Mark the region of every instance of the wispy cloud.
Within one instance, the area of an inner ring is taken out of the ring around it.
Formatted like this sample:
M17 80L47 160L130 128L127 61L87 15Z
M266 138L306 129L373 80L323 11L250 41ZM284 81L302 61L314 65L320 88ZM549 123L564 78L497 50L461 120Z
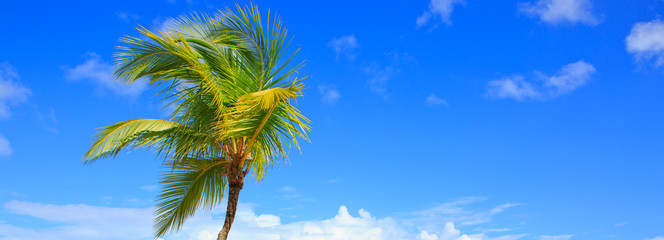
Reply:
M140 189L143 190L150 192L152 192L158 189L158 186L156 185L143 185L145 186L141 186Z
M568 93L573 91L579 87L585 85L591 78L592 74L594 74L596 70L592 65L582 61L576 62L563 66L559 73L553 76L548 76L542 73L536 72L536 73L544 82L544 86L548 89L551 96L556 96Z
M456 4L457 5L463 4L466 2L463 0L431 0L428 6L428 9L424 11L424 13L416 18L416 23L417 27L422 27L428 24L437 20L445 24L450 25L452 24L450 18ZM431 29L435 28L438 24L436 21L431 28Z
M448 104L447 100L438 97L434 94L430 94L425 100L426 104L431 107L433 107L443 105L448 105Z
M86 80L97 86L97 90L102 91L100 92L110 91L117 95L128 96L135 97L139 95L146 89L147 83L140 80L128 85L115 81L115 77L113 75L113 65L103 61L99 55L93 52L88 52L85 56L85 62L74 67L74 68L66 68L66 77L68 80L77 81Z
M439 224L449 222L455 222L462 226L477 225L484 224L490 222L493 216L503 212L507 209L521 205L517 203L509 203L501 204L490 209L484 210L479 210L471 209L470 205L486 200L485 198L477 197L467 197L451 202L443 203L433 207L412 213L413 217L408 220L411 222L417 224L421 224L427 229L439 229L443 226Z
M184 2L190 5L194 4L195 2L195 0L185 0ZM175 0L165 0L169 3L173 4L179 1Z
M632 28L630 33L625 39L627 51L635 56L635 58L640 61L649 61L654 59L654 64L656 67L660 67L664 65L664 23L660 20L652 20L654 21L636 23Z
M541 240L567 240L573 237L575 235L571 234L567 234L563 235L542 235L538 238Z
M517 100L525 100L529 99L540 100L544 100L554 98L564 94L567 94L586 84L589 81L596 70L592 65L582 61L568 64L562 67L558 73L552 76L549 76L540 72L535 72L536 81L526 81L522 75L516 75L495 80L489 82L487 95L491 97L500 99L505 98L511 98Z
M294 202L300 202L305 201L309 202L311 201L315 201L315 199L308 197L304 194L296 189L295 187L289 186L284 186L278 189L279 195L277 195L277 197ZM287 207L280 210L282 210L289 209L293 209L288 207Z
M285 186L281 188L280 187L279 192L281 192L281 197L285 199L292 199L300 197L300 196L295 188L291 186Z
M337 59L344 57L351 60L355 59L358 50L360 46L357 39L354 34L334 38L329 42L327 46L333 49L336 55Z
M36 109L35 113L37 122L46 130L52 133L58 133L58 129L54 126L58 123L58 121L54 108L50 107L47 110L43 111Z
M0 156L8 156L12 154L13 152L13 151L8 140L1 134L0 135Z
M7 62L0 62L0 120L10 119L12 113L10 107L18 105L26 102L28 98L32 94L31 90L27 88L19 81L20 77L14 67ZM9 156L13 153L9 140L0 133L0 156L4 157Z
M25 195L17 192L11 191L6 191L0 190L0 195L5 195L10 196L14 198L23 198L28 197Z
M664 240L664 236L656 236L658 237L651 238L647 238L644 240Z
M542 22L553 25L566 24L574 24L579 23L587 25L594 26L600 22L598 20L594 15L592 11L592 2L589 0L539 0L535 2L523 2L518 4L518 11L532 17L539 18Z
M367 82L367 86L371 92L380 96L384 99L389 99L389 94L387 86L390 79L400 72L399 66L405 64L414 63L418 62L413 57L406 52L389 51L384 53L386 58L381 61L371 60L368 61L364 59L359 63L355 65L361 69L364 74L368 76ZM358 56L357 50L360 48L358 41L354 34L335 38L328 43L328 47L332 48L335 52L337 59L342 57L353 60ZM319 87L319 93L321 94L323 102L331 105L336 103L341 97L339 90L333 85L320 84Z
M9 106L25 103L30 95L32 94L31 90L25 87L18 81L20 77L12 65L7 62L0 62L0 119L6 119L10 118L12 114Z
M525 236L525 234L517 234L489 237L484 233L462 233L452 221L441 222L436 229L429 229L421 225L411 228L407 226L408 222L392 217L376 218L362 208L355 215L351 214L346 206L341 206L333 217L322 220L301 221L284 224L279 216L268 214L259 214L254 211L253 205L240 203L231 235L235 239L248 239L265 240L270 239L299 240L329 239L333 240L352 239L362 239L385 240L391 239L472 240L487 240L491 239L514 240ZM4 204L5 210L12 214L32 217L49 222L51 227L24 228L0 222L0 231L6 239L32 239L77 240L88 239L92 240L109 239L121 240L130 239L151 239L152 208L114 208L93 206L80 204L74 205L59 205L35 203L22 201L12 201ZM217 208L210 213L201 212L186 222L181 230L165 237L170 240L191 239L214 239L223 223L223 208Z
M149 239L151 235L152 208L113 208L93 206L79 204L61 205L44 204L21 201L10 201L3 205L6 211L13 214L27 216L47 221L57 225L57 227L37 229L22 228L6 224L0 223L0 230L6 239L48 239L61 240L70 239L74 240L91 239Z
M327 104L332 105L336 104L339 100L341 97L341 95L338 89L333 85L320 84L318 87L319 92L321 96L321 101Z
M152 27L157 30L161 32L168 32L175 28L177 24L176 19L172 17L166 17L158 16L152 20Z
M520 75L516 75L511 77L506 77L497 80L493 80L488 83L488 95L492 97L499 98L510 98L518 100L522 100L530 98L535 98L540 95L529 82L524 81L524 77Z
M386 58L381 61L371 61L367 64L363 64L361 68L364 73L368 76L367 82L367 86L370 90L370 91L384 99L389 99L390 94L388 87L389 82L397 75L401 72L401 67L405 66L409 64L417 63L417 60L406 52L401 52L391 51L384 54Z
M327 183L336 183L340 181L339 179L335 178L331 179L330 179L325 182Z
M405 64L417 64L417 60L407 52L389 51L384 54L388 57L388 58L394 65Z
M628 222L621 222L623 223L619 223L612 225L615 227L620 227L624 226L628 224Z
M387 89L387 83L399 70L391 66L384 66L374 62L373 63L363 68L363 70L369 77L367 84L370 90L374 93L381 96L386 99L389 98L389 93Z
M128 23L132 23L137 21L139 18L140 17L136 14L134 14L126 12L119 12L117 15L118 18Z

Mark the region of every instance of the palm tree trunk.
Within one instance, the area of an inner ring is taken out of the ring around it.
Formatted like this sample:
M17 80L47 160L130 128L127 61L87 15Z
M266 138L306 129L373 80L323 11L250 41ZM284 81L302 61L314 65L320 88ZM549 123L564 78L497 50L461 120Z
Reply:
M229 182L229 191L227 208L225 222L221 231L219 232L217 240L226 240L227 238L236 213L237 206L239 194L243 186L243 181L233 182Z

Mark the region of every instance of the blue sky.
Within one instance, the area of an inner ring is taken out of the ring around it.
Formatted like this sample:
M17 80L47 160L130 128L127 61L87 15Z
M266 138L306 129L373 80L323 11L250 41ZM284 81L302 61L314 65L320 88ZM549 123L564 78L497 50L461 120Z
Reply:
M305 96L296 104L312 121L311 143L302 144L302 153L292 152L290 163L275 167L261 183L249 179L241 194L238 215L230 239L398 239L443 240L531 239L540 240L594 239L664 239L664 104L664 23L661 19L664 1L531 0L515 1L435 0L391 2L386 1L257 1L259 8L278 12L294 37L293 46L302 48L297 58L308 62L298 75L307 76ZM6 1L0 9L0 217L0 240L33 239L151 239L151 219L161 162L151 151L135 150L85 166L80 161L98 127L133 118L165 118L168 111L145 85L124 86L113 82L112 55L122 35L138 36L137 24L153 29L167 29L172 19L193 12L213 13L235 2L196 0L158 0L150 1ZM187 223L184 229L163 239L212 239L223 223L223 207L211 212L202 212Z

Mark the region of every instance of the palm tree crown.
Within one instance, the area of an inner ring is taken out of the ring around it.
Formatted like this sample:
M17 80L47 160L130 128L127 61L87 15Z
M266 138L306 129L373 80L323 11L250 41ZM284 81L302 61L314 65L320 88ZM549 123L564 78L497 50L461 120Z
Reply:
M116 76L127 85L144 78L153 87L161 89L160 96L175 109L168 120L154 119L135 119L121 122L101 128L88 152L84 156L84 161L90 163L100 158L114 157L124 148L152 148L164 157L167 168L160 182L162 189L157 202L154 234L159 238L171 230L176 230L199 208L211 209L219 204L228 187L228 202L226 220L218 239L225 240L233 220L239 192L243 185L244 177L249 173L257 180L261 180L272 165L286 159L292 142L298 147L297 138L308 140L309 122L291 103L303 94L303 78L292 77L303 63L291 66L290 61L297 52L284 58L289 43L286 39L287 31L277 16L272 17L268 12L265 26L256 6L242 7L236 4L236 13L229 8L213 16L197 14L177 19L175 28L164 32L153 32L144 28L139 28L144 38L128 37L121 40L124 44L116 55Z

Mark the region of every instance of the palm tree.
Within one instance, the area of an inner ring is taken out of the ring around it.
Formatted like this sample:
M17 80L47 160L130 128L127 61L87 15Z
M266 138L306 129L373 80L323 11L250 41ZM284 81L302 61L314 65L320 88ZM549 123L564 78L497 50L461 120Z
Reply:
M174 29L156 33L144 28L139 28L144 38L128 37L121 40L124 44L116 55L116 74L119 80L128 85L145 78L153 88L159 88L164 101L175 109L168 120L154 119L132 119L101 128L88 152L84 156L84 161L89 164L100 158L114 157L124 148L147 148L155 150L164 160L166 170L160 180L162 189L157 201L155 213L155 236L160 237L170 231L177 230L198 208L211 209L219 204L228 188L226 219L217 239L226 239L234 219L240 190L248 174L259 182L270 167L286 159L292 143L299 148L297 138L308 140L309 122L291 102L303 94L303 80L293 76L303 63L290 66L290 61L297 52L287 57L283 57L288 45L286 38L287 31L277 16L271 17L269 11L265 26L256 5L244 7L236 5L237 14L229 8L212 16L196 14L176 20Z

